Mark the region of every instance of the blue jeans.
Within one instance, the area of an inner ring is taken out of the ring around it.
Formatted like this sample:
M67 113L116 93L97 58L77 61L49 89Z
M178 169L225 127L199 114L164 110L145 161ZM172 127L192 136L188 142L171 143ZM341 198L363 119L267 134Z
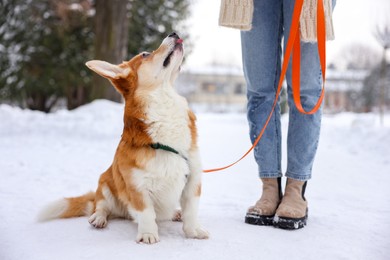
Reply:
M288 39L293 10L295 1L289 0L254 0L254 14L251 30L241 32L242 53L244 72L247 84L247 96L248 100L247 113L250 130L250 137L253 143L262 128L270 112L275 96L281 70L282 40L284 36L283 44L286 45ZM287 72L287 91L289 110L289 119L287 143L287 168L286 177L298 180L305 181L311 178L313 164L318 144L320 132L322 109L312 115L301 114L296 108L293 100L291 86L291 60ZM254 150L254 155L259 168L259 177L264 178L274 178L282 176L281 163L281 134L280 107L278 104L262 138ZM303 108L307 111L312 109L320 96L322 84L322 75L318 55L317 44L301 42L301 100Z

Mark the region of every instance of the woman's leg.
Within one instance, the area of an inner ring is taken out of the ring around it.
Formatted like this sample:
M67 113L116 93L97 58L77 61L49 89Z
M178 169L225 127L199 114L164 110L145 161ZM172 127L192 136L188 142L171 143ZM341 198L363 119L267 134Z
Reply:
M275 214L274 223L276 227L287 229L298 229L304 227L306 224L308 212L308 205L305 197L305 193L307 182L311 177L313 164L317 149L320 133L321 119L322 115L321 108L315 113L311 115L302 114L297 109L293 101L291 80L292 76L291 60L288 68L286 77L288 87L289 119L289 123L287 145L287 170L286 175L288 178L285 190L285 194ZM303 108L309 112L315 105L320 97L322 85L322 74L318 54L318 48L316 43L305 43L301 42L301 52L300 63L301 65L300 96ZM287 44L295 1L288 0L284 0L283 5L285 35L284 46Z
M282 0L258 0L254 2L254 15L251 31L241 33L244 73L247 84L248 110L247 114L250 130L250 139L254 142L264 125L272 108L276 93L277 86L280 75L281 47L281 40L283 29ZM245 223L260 225L272 225L275 212L280 202L281 196L281 188L280 183L282 174L281 169L281 141L280 108L277 106L261 140L255 148L254 151L255 158L259 168L259 173L262 183L262 195L255 205L249 208L245 218Z
M289 121L287 145L287 169L286 176L295 180L305 181L311 178L313 164L317 149L320 133L322 111L322 107L314 115L306 115L299 112L294 103L292 94L291 75L291 65L287 71L287 75L289 114ZM301 93L301 100L303 108L307 111L311 110L317 102L321 93L322 85L322 76L318 53L318 48L316 43L305 43L301 42L301 79L300 83ZM288 39L292 14L294 6L294 1L288 0L284 0L284 17L285 35L284 44L286 45Z
M242 54L244 73L247 84L247 95L248 101L247 110L247 114L250 130L250 137L253 143L263 127L272 107L274 101L280 73L281 47L281 40L283 28L282 0L259 0L254 2L254 15L252 25L252 30L241 32ZM279 106L277 106L262 138L254 150L254 155L259 168L259 176L262 178L276 178L282 176L281 169L281 143L280 110Z

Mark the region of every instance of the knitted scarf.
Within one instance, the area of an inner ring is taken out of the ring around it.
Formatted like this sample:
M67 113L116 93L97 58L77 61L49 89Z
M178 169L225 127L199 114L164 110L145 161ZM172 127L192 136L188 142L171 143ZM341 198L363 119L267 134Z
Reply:
M219 25L242 30L250 30L252 26L252 21L254 5L253 0L221 0L220 14L219 19ZM317 35L316 14L317 0L304 0L300 20L300 24L301 40L305 42L317 42ZM324 5L326 25L326 34L327 40L334 40L334 32L332 18L332 0L324 0Z

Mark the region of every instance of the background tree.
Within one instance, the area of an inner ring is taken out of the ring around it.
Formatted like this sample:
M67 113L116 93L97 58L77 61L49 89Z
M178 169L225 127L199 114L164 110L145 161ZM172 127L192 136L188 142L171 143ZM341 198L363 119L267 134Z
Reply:
M75 1L65 0L56 1L52 0L31 0L27 1L13 0L3 0L4 8L1 9L3 20L0 27L4 56L0 57L1 70L0 79L1 99L8 99L30 109L49 112L60 98L68 99L68 108L73 108L85 103L85 91L88 87L88 81L85 77L87 68L85 68L84 63L90 51L90 45L92 41L91 26L87 26L90 20L87 15L88 1L80 1L85 4L71 5Z
M334 69L340 69L340 71L347 70L353 75L359 78L361 77L358 75L369 73L377 68L381 58L380 52L368 45L360 43L353 43L346 46L340 51L336 61L328 67ZM348 103L352 105L352 108L359 109L355 112L359 111L370 112L376 101L376 92L372 88L373 84L375 84L375 78L368 77L364 80L362 89L354 89L350 88L346 93L346 97L348 98Z
M383 49L382 60L380 67L380 73L379 77L380 81L379 88L379 100L380 122L382 126L383 124L383 118L385 102L386 92L386 86L388 83L386 74L387 68L387 63L386 56L388 48L390 48L390 21L382 26L378 26L374 35L379 43Z
M84 65L87 60L92 59L93 53L93 47L94 35L92 29L93 17L92 15L93 11L92 2L88 0L79 1L65 0L55 1L56 5L56 13L60 20L60 25L56 26L56 33L60 35L62 47L62 51L58 61L61 67L62 81L61 86L65 96L68 109L73 109L79 106L87 103L91 101L90 95L91 89L91 79L89 75L90 70Z
M364 108L364 112L372 112L374 108L380 108L380 104L387 105L385 104L390 104L390 99L389 92L388 88L381 88L384 86L388 86L390 82L390 74L386 73L386 78L383 78L383 71L390 71L390 64L386 64L386 67L382 67L382 62L375 67L375 68L371 70L370 74L366 77L363 83L363 88L361 92L361 98Z
M341 66L351 70L370 70L377 66L381 58L380 53L368 45L360 43L355 43L348 45L341 50L338 58L338 62L343 64Z
M365 80L363 88L361 95L364 103L365 112L371 112L375 108L379 108L380 119L380 123L383 124L383 115L386 104L390 102L389 92L390 74L386 72L388 72L390 68L389 64L387 62L387 51L390 46L390 23L384 23L380 26L377 26L374 32L375 37L383 49L382 56L378 55L377 63L370 69L370 73Z
M173 31L177 32L181 38L185 39L187 54L191 47L187 26L183 22L189 15L190 0L144 0L146 1L129 0L130 15L129 32L128 51L131 57L143 51L150 51L156 49L160 44L163 38Z
M119 96L107 81L96 75L86 68L85 62L91 59L100 59L115 63L119 63L130 58L142 50L151 50L157 47L165 36L174 30L179 32L182 37L186 38L186 46L188 51L188 36L182 32L187 31L183 22L188 15L190 0L148 0L142 1L128 0L0 0L0 99L32 109L48 112L56 105L58 100L65 100L69 110L98 98L105 98L116 101L121 101ZM93 85L91 79L94 74Z
M23 101L19 90L24 82L21 82L20 69L21 71L20 65L24 58L23 52L24 54L26 51L26 46L21 44L25 38L23 32L26 31L26 24L23 19L25 14L27 14L28 3L20 0L2 0L0 3L0 76L0 99L20 103Z

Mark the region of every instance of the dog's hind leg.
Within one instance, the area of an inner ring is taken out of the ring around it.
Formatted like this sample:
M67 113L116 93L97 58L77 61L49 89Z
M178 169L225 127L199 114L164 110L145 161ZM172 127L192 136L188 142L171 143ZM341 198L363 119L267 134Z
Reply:
M108 215L107 211L106 202L105 200L100 200L97 204L95 212L90 216L89 220L88 220L90 224L96 228L102 228L106 227L108 221L107 219Z
M110 205L111 201L110 200L112 197L111 193L108 187L104 185L103 187L99 187L96 193L95 204L95 210L88 220L90 224L96 228L105 228L108 222L108 217L112 211L109 209L113 207L113 205Z

